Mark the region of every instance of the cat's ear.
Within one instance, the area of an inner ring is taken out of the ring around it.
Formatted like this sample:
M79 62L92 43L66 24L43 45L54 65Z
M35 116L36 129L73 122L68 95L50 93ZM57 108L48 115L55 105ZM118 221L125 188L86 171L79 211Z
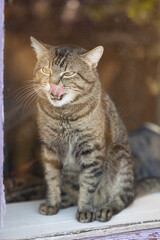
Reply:
M85 60L92 68L96 68L101 57L102 57L104 49L102 46L99 46L95 48L84 54L83 56Z
M46 49L45 44L42 43L37 40L33 37L31 35L30 39L31 41L31 45L36 53L37 57L38 58L42 56L46 53L47 53L47 47Z

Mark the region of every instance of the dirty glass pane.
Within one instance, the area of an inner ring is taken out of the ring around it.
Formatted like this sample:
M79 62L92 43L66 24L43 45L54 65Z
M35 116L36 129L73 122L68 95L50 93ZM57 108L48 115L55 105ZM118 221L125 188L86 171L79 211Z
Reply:
M30 0L7 0L5 6L5 54L4 85L5 119L4 134L5 132L5 160L4 171L6 191L6 198L7 202L23 201L35 199L43 198L45 193L45 186L43 182L42 171L40 160L40 145L37 132L36 123L36 97L31 94L30 87L32 83L33 73L33 69L36 62L36 58L34 53L30 46L30 36L50 45L77 45L87 49L91 49L99 45L104 46L105 50L98 68L104 90L108 92L114 101L127 127L128 131L132 131L137 129L146 122L150 122L160 125L160 78L160 2L156 0L94 0L90 1L84 0L38 0L34 1ZM155 167L159 160L159 136L156 135L156 156L154 157ZM131 140L135 151L139 151L134 144L136 140L133 139L137 133L131 132ZM146 141L144 145L145 151L148 147ZM153 156L150 151L151 159Z

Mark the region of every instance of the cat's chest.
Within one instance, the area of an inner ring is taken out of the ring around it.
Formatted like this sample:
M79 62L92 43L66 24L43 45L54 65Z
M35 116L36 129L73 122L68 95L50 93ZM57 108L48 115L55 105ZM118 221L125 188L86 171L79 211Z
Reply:
M65 154L63 159L62 159L64 167L66 167L70 166L74 168L77 166L77 160L74 153L74 142L73 144L70 140L68 143L68 146L67 146Z
M64 166L66 166L71 165L69 166L77 165L76 154L76 144L77 146L79 136L77 136L73 130L71 131L65 129L61 129L61 131L52 137L53 145L55 146L55 150L58 154L60 159Z

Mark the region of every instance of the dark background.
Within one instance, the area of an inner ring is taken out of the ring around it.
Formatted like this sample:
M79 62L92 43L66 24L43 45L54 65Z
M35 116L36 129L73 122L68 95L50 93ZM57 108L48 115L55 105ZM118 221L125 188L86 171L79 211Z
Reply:
M45 43L52 45L69 44L81 46L87 49L91 49L99 45L104 45L105 51L98 68L103 87L110 95L115 102L118 109L129 131L134 130L147 121L160 124L160 17L160 0L154 0L73 0L12 0L6 1L5 8L5 51L4 88L5 110L5 175L6 183L7 201L26 200L25 190L24 193L25 197L20 196L20 200L15 194L13 197L13 190L19 194L20 189L29 189L30 187L35 190L32 182L41 185L41 172L39 164L39 156L40 150L37 135L35 120L35 103L31 99L27 100L25 93L22 89L32 78L32 74L36 58L30 46L30 35Z

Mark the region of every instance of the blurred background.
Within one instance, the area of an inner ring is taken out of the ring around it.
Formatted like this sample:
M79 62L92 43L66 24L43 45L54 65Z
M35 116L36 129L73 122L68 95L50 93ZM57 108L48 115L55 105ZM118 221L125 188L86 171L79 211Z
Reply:
M128 131L135 130L145 122L151 122L160 125L160 0L60 0L8 0L5 4L5 43L4 56L5 60L4 79L5 123L4 129L5 133L5 167L4 171L5 175L6 197L8 202L35 199L40 198L44 196L45 188L43 184L41 167L39 163L40 146L38 140L35 119L35 102L30 99L25 99L25 91L23 87L28 84L32 78L32 74L36 59L35 55L30 46L30 35L45 43L52 45L70 44L81 46L87 49L91 49L99 45L104 45L105 51L98 68L103 87L110 95L114 101L127 127Z

